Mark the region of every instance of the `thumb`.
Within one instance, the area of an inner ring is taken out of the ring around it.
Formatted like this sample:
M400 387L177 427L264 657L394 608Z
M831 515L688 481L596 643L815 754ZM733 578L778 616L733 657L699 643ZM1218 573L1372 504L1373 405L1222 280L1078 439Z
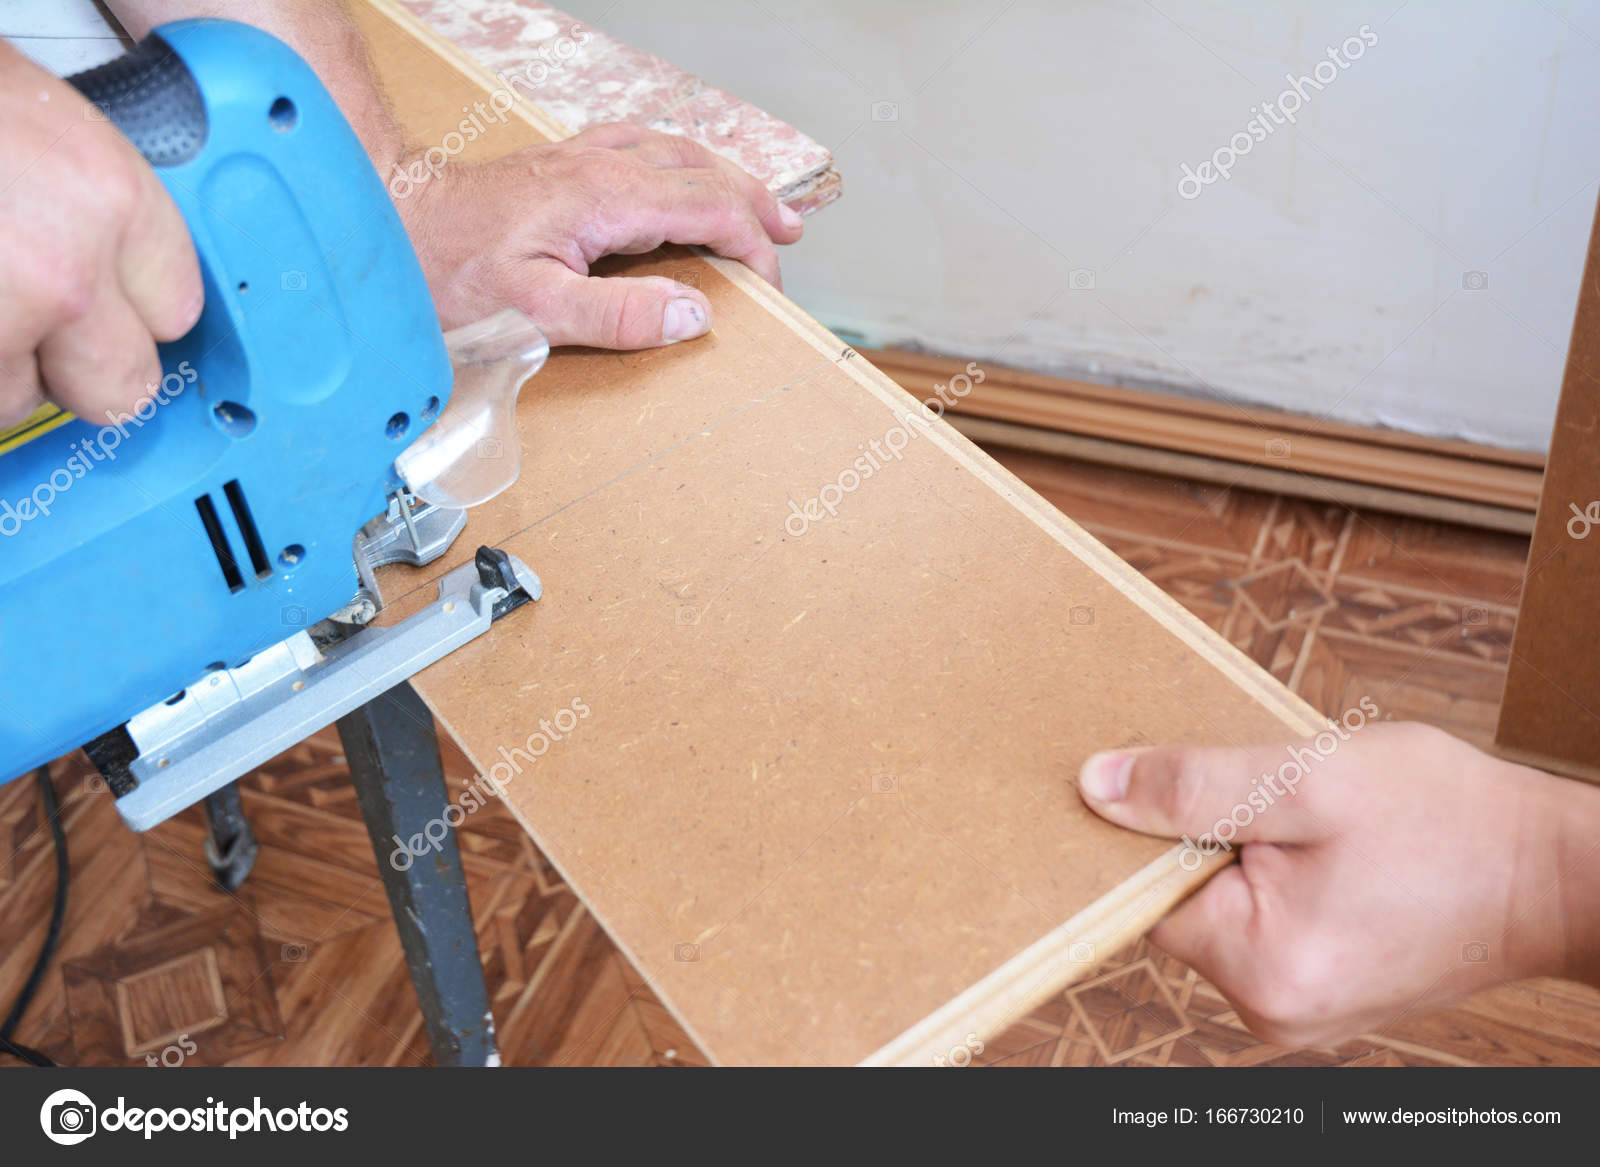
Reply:
M600 277L580 275L560 263L543 266L536 285L518 306L542 326L552 346L581 345L614 350L644 349L700 336L710 330L712 316L709 300L698 290L664 277Z
M1209 853L1206 843L1303 842L1324 836L1328 832L1315 813L1316 770L1326 759L1310 743L1242 748L1169 747L1096 753L1083 764L1078 781L1080 795L1091 809L1109 821L1147 834L1195 837Z

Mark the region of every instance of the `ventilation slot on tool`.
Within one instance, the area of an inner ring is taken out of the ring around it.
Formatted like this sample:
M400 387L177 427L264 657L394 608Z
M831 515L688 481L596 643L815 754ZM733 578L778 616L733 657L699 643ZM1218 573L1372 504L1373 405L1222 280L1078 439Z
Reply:
M268 579L274 572L238 480L232 480L223 487L240 532L245 542L248 555L258 580Z
M196 506L229 590L236 593L244 588L244 583L213 503L209 495L203 495L196 499Z

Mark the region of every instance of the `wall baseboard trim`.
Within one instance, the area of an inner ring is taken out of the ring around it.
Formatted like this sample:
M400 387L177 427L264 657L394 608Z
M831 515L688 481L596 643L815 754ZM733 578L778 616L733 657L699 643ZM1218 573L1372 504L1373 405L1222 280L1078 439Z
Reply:
M1330 421L1308 416L1092 383L983 364L984 378L946 416L974 441L1384 510L1524 534L1531 532L1543 477L1543 455ZM914 396L926 398L967 368L967 361L890 349L860 353Z
M1534 513L1296 471L1247 464L1132 443L1114 441L949 413L945 416L957 430L990 452L1012 449L1199 481L1423 518L1521 535L1532 532Z

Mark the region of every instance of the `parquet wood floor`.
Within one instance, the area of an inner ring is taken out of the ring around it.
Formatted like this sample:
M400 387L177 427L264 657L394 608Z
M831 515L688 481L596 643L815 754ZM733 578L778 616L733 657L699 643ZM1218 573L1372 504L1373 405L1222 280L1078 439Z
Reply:
M262 846L257 868L238 897L216 892L202 854L203 824L195 809L140 837L123 828L108 794L80 753L53 766L72 853L72 889L62 948L16 1037L67 1064L420 1065L430 1060L420 1017L336 736L329 730L279 757L244 782L246 804ZM1318 708L1335 714L1369 694L1394 717L1430 721L1482 746L1490 742L1527 547L1521 538L1001 450L1006 465ZM1333 1049L1281 1050L1253 1039L1213 988L1185 966L1139 943L987 1045L977 1065L1600 1064L1600 993L1562 982L1529 982L1482 994L1448 1011L1410 1017ZM504 809L493 804L468 817L460 831L477 930L504 1059L509 1064L703 1065L706 1061ZM48 922L54 879L50 842L32 782L0 786L0 1001L10 1002L27 973ZM470 784L471 767L447 744L445 765L452 783Z

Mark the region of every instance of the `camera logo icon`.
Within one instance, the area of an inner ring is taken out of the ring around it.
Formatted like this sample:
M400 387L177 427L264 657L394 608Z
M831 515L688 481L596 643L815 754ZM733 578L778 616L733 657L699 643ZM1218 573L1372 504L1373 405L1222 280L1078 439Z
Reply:
M1069 609L1069 624L1073 626L1089 626L1095 624L1095 610L1092 606L1078 605Z
M294 627L304 627L307 622L307 612L303 606L295 605L290 605L281 608L281 621L285 626Z
M1477 291L1486 290L1489 285L1489 277L1487 272L1477 270L1463 271L1462 280L1462 289L1470 291Z
M899 119L899 108L897 103L886 101L879 101L872 104L871 109L871 119L876 122L893 122Z
M1464 943L1462 950L1462 961L1466 963L1484 963L1488 961L1490 953L1488 944L1480 941Z
M502 457L504 453L503 443L499 439L491 438L483 438L476 443L475 450L476 456L481 459L496 459Z
M1075 291L1094 290L1096 286L1096 272L1091 269L1072 269L1069 274L1069 285L1071 290Z
M61 1089L50 1094L41 1106L40 1120L44 1135L59 1145L75 1145L94 1135L97 1128L97 1107L83 1092L72 1089Z
M698 962L700 958L700 945L693 943L686 943L680 942L673 945L673 957L675 961L682 963L691 963Z
M281 273L280 280L280 290L287 292L300 292L307 290L307 276L305 272L300 270L286 270Z

